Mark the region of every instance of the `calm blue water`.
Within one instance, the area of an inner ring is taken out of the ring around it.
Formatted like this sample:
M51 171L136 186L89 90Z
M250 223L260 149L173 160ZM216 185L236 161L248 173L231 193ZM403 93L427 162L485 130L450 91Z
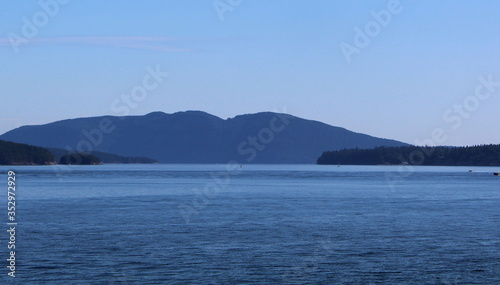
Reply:
M473 168L481 172L468 173L469 168L455 167L416 167L412 169L388 166L247 165L228 170L225 165L105 165L64 168L44 167L0 167L2 179L0 183L4 233L0 242L2 266L1 283L32 284L500 284L500 177L491 174L499 168ZM14 169L17 174L17 276L14 282L7 274L6 192L7 171Z

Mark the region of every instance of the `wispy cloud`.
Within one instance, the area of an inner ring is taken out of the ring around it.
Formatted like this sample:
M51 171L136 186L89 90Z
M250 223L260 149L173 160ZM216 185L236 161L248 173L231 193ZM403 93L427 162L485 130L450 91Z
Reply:
M12 118L0 118L0 121L22 121L22 119Z
M166 37L142 37L120 36L93 36L89 37L79 36L74 36L72 37L39 37L33 38L23 45L38 46L51 46L68 44L81 45L94 45L108 47L128 48L145 50L149 50L167 52L183 52L192 51L192 49L181 47L176 47L179 43L196 40L197 39L189 39ZM0 40L0 47L7 47L12 45L11 39L3 36Z

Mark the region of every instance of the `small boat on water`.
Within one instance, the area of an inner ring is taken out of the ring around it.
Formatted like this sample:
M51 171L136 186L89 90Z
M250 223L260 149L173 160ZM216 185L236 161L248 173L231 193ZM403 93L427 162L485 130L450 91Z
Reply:
M475 173L479 172L486 173L491 173L488 171L481 171L469 170L469 172L477 172ZM493 175L498 176L500 175L500 172L493 172Z

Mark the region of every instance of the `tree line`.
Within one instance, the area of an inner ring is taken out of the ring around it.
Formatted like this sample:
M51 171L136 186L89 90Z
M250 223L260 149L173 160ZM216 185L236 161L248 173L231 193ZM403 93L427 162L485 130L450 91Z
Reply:
M56 160L55 156L49 151L45 148L16 143L4 141L0 140L0 165L40 165L55 164Z
M441 166L500 166L500 145L491 145L483 145L460 147L449 147L443 146L431 147L427 146L379 147L372 149L346 149L335 151L325 151L317 160L317 164L331 164L335 165L339 164L350 165L394 165L407 164L418 165Z
M136 163L145 164L159 163L156 160L144 157L126 157L102 152L80 153L68 153L67 151L60 149L50 149L18 143L11 142L0 140L0 165L47 165L56 164L93 165L105 163L130 164Z

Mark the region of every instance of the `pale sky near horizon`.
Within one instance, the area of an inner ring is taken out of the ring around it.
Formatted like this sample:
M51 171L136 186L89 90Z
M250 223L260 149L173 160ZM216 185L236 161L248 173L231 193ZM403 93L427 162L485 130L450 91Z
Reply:
M278 111L371 135L412 143L432 139L440 129L438 144L444 145L500 144L498 113L500 106L500 1L421 1L401 0L369 1L285 0L111 1L42 0L38 1L2 1L0 12L0 134L25 124L41 124L71 118L119 114L125 105L132 115L141 115L156 111L171 113L188 110L200 110L225 118L247 113ZM152 68L170 74L156 82L150 75ZM132 93L139 99L128 102L120 96Z

